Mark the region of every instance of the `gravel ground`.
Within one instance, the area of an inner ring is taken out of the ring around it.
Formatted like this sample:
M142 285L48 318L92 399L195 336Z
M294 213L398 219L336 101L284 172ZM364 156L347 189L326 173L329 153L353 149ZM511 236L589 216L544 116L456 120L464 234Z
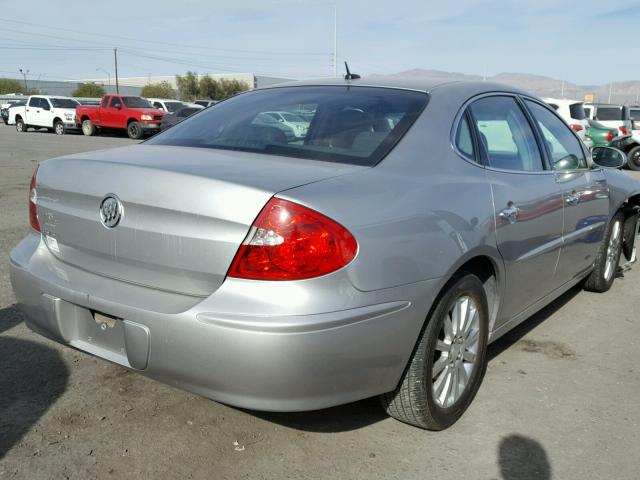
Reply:
M481 479L637 479L640 444L640 414L637 407L640 394L640 322L633 306L640 297L635 282L640 278L639 267L617 280L611 292L601 295L572 290L490 348L490 363L484 383L467 415L449 430L438 433L422 431L387 418L374 399L312 413L272 414L239 410L172 388L74 350L57 345L27 330L15 308L6 265L8 252L27 231L27 188L35 162L57 155L131 144L130 140L120 137L57 136L42 132L17 133L14 128L0 125L0 360L0 479L189 478L243 479L329 478L340 479L411 479L435 477Z

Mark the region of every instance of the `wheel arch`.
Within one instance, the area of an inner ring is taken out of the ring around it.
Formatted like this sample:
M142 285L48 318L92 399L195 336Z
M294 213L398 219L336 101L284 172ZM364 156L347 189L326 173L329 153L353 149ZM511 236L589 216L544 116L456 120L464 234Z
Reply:
M53 123L52 124L54 128L56 124L58 122L63 122L63 121L60 117L56 116L53 120Z
M127 120L127 127L130 123L135 122L136 122L141 123L139 122L141 121L136 118L132 117Z
M421 332L425 327L433 311L434 306L452 283L464 272L473 274L479 278L484 287L489 312L489 332L492 331L499 313L505 281L504 264L497 248L486 246L469 252L456 262L442 278L437 292L427 312Z
M619 207L616 211L621 211L624 215L625 219L623 229L623 254L628 260L632 260L634 256L633 253L638 231L638 220L640 213L640 193L637 193L627 198Z

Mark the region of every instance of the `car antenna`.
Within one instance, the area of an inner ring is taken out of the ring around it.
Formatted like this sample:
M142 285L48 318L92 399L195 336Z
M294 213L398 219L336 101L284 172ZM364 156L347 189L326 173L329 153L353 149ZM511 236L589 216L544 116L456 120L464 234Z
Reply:
M344 77L345 80L353 80L361 78L360 75L354 73L354 74L351 73L348 66L347 62L345 60L344 64L345 63L346 74Z

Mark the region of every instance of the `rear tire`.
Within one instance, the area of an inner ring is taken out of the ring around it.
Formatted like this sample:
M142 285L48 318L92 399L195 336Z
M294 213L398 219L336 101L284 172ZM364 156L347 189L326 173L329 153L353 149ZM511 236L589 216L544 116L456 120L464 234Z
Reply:
M63 122L62 121L58 121L54 123L54 131L56 134L57 135L64 135L66 130Z
M135 140L140 139L143 135L143 131L142 127L139 122L135 121L131 121L127 126L127 133L129 137L130 138Z
M450 426L458 420L470 405L480 387L486 368L486 351L488 335L488 308L485 292L481 281L474 275L463 272L451 280L436 304L427 320L400 384L396 390L381 397L382 404L388 414L400 421L429 430L441 430Z
M16 121L16 128L17 132L22 133L26 132L28 127L26 125L24 122L21 118L17 118Z
M630 169L636 171L640 171L640 145L633 147L628 153L627 156L628 160L627 164Z
M82 121L82 131L85 136L93 136L95 133L96 129L91 120L87 119L86 119Z
M614 282L622 249L624 221L624 216L622 212L617 212L607 227L603 240L599 248L593 270L584 282L584 289L591 292L603 293L609 290Z

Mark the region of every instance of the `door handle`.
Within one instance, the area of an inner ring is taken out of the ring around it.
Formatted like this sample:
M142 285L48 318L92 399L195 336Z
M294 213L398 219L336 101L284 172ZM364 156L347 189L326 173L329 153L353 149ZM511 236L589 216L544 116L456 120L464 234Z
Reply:
M514 205L510 202L507 208L502 209L499 213L499 217L508 221L511 225L517 222L520 209Z
M565 202L570 205L577 205L580 201L580 195L576 191L572 191L570 195L569 193L565 198Z

